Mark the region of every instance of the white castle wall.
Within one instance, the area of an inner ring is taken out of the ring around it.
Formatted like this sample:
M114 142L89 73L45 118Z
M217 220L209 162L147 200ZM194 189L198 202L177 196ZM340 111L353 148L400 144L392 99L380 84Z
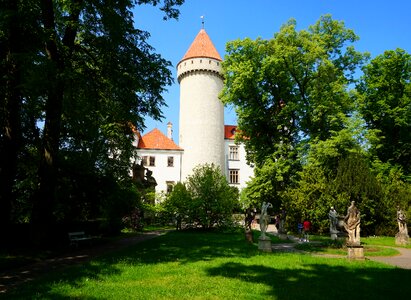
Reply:
M184 155L182 163L182 180L192 173L192 169L200 164L209 163L213 163L219 166L223 172L225 171L224 146L224 108L218 96L223 86L223 81L221 75L221 62L215 59L203 58L193 58L181 61L177 67L178 79L180 83L180 97L179 146L184 149Z
M231 169L238 170L239 174L239 180L238 184L229 184L237 187L241 190L247 186L247 182L251 181L251 180L254 175L254 168L247 163L246 158L246 151L243 143L235 144L234 140L226 139L225 142L225 148L226 170L226 177L229 182L229 170ZM229 146L238 146L238 154L239 160L229 160Z
M144 166L153 172L152 176L156 179L157 185L155 188L156 192L163 192L167 191L167 182L172 182L176 183L181 181L181 176L180 172L181 168L181 163L183 152L181 151L168 150L148 149L139 149L138 154L140 158L136 161L139 165L141 162L141 157L146 156L155 156L155 166ZM168 166L168 157L174 157L174 165L171 167Z

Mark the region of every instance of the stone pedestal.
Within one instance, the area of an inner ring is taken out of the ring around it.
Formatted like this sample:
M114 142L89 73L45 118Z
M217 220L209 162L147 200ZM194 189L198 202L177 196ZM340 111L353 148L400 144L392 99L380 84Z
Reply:
M253 234L251 230L246 230L245 233L245 237L246 241L252 244L254 242L253 239Z
M336 230L330 230L331 241L332 239L333 241L338 239L338 233L340 233Z
M272 246L270 238L266 237L260 237L258 241L258 249L264 252L272 252Z
M363 246L347 246L348 256L349 259L364 259L364 251Z
M277 237L278 235L278 239L279 238L282 240L287 240L288 239L288 235L285 233L278 233Z
M395 241L396 245L402 245L400 246L408 245L409 243L409 236L407 234L399 233L401 232L397 233L395 237Z

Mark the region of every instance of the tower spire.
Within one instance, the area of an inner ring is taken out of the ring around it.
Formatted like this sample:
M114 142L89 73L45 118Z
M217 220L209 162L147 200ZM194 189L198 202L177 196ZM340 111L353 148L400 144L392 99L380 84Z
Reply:
M202 28L203 30L205 26L204 25L204 16L199 17L201 18Z

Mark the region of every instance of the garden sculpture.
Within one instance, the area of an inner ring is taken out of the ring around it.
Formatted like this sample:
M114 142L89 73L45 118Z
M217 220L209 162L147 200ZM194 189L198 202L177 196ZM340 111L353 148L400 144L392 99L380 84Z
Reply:
M401 234L408 235L408 232L406 219L406 215L403 210L398 208L397 211L397 220L399 228L399 233Z
M269 222L269 217L267 211L268 208L273 206L272 205L272 204L268 202L263 202L262 206L261 211L259 222L260 224L261 238L265 238L266 237L265 235Z
M348 207L347 211L347 215L346 215L344 220L345 220L344 228L345 228L348 234L348 238L347 243L348 246L360 246L360 212L356 206L355 205L355 201L352 201L350 206Z
M330 233L336 233L338 232L337 228L338 220L338 214L334 207L332 205L331 208L329 212L330 228Z

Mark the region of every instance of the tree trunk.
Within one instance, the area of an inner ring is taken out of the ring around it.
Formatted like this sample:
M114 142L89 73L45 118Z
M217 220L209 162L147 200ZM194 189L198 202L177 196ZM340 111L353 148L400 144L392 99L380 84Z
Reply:
M65 29L64 36L60 42L56 31L55 14L52 0L42 0L42 19L45 31L48 33L48 40L45 41L45 48L51 67L49 71L47 80L49 84L46 105L46 116L43 134L43 140L40 152L40 164L38 173L39 181L39 187L33 198L32 225L32 238L35 244L43 244L50 239L51 230L55 221L53 214L55 205L58 170L58 158L62 117L63 99L64 95L65 83L64 73L70 59L70 54L74 47L74 43L77 32L77 26L81 8L82 0L72 1L73 6L72 13L69 17L70 21Z
M45 42L45 48L49 61L49 68L47 76L48 88L45 112L46 116L40 153L40 165L38 171L39 184L38 189L33 196L33 208L31 220L32 224L32 239L35 244L42 245L48 240L54 223L53 210L55 203L55 194L57 179L57 163L59 146L62 108L64 87L62 75L64 70L63 60L58 49L58 38L55 27L55 17L52 0L43 0L41 2L43 26L48 38Z
M21 84L20 80L20 64L16 58L16 54L21 54L22 50L22 41L18 18L18 7L16 1L6 1L6 6L4 9L8 10L9 16L7 24L8 33L6 47L1 50L1 60L5 61L5 84L2 104L1 109L1 127L0 156L1 158L0 171L0 230L9 228L11 217L11 210L12 204L15 199L13 191L14 182L16 177L18 154L21 137L20 111L21 109L21 92L19 88ZM0 235L5 238L4 234Z

